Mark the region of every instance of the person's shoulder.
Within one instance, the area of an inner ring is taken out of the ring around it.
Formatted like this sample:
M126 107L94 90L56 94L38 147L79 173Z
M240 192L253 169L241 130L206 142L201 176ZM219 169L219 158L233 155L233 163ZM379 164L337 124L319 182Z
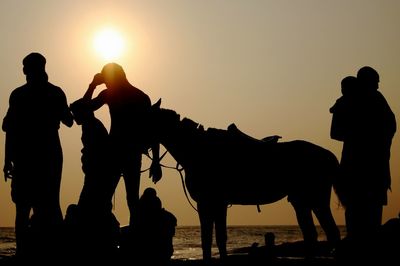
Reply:
M378 99L386 101L386 99L384 95L383 95L381 91L377 90L376 89L375 97L379 98Z
M146 100L150 101L150 98L143 90L136 87L132 85L132 90L130 91L135 92L133 93L137 96L139 96L143 99L147 99Z
M47 86L51 91L51 92L56 93L56 94L65 96L65 93L63 89L59 86L53 84L49 82L48 81Z
M378 90L374 93L374 99L375 99L374 101L379 104L382 105L389 106L387 101L383 94Z
M176 219L175 215L168 211L163 208L162 211L164 215L166 218L167 219L172 222L176 225L177 221L177 217Z
M343 109L346 103L346 97L344 96L342 96L338 98L335 102L333 106L329 108L330 113L333 113L339 111Z
M14 95L22 93L26 90L27 90L28 87L27 84L23 84L25 85L22 85L12 90L11 95Z
M9 99L10 99L10 102L13 102L19 99L24 98L24 95L27 95L28 89L27 83L23 85L16 88L11 91Z
M49 82L47 82L47 86L50 88L55 89L53 90L63 91L63 89L59 86Z

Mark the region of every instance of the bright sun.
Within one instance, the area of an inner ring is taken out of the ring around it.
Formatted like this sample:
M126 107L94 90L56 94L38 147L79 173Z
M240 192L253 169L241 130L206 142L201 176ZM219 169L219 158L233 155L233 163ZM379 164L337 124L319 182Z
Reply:
M96 33L93 44L96 52L106 60L112 60L116 59L120 57L124 49L124 41L121 35L117 30L110 28L106 28Z

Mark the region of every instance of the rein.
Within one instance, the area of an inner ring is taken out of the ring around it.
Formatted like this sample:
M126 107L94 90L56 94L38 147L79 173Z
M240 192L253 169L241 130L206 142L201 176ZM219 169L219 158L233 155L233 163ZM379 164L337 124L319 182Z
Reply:
M160 158L159 160L160 162L160 166L165 168L177 170L180 175L181 181L185 196L191 207L197 212L198 212L197 208L192 204L188 195L184 179L183 173L182 173L184 170L183 166L180 165L178 161L175 167L165 165L161 163L161 161L168 152L167 149ZM152 159L148 153L145 154L151 161ZM141 173L149 170L150 168L150 167L146 169L141 171Z
M140 171L140 173L146 172L146 171L150 170L151 166L149 166L149 167L145 169ZM159 160L160 162L167 153L167 149L160 158ZM147 153L143 153L151 160L153 160L151 156L150 156L148 152ZM165 167L165 166L160 163L160 165Z

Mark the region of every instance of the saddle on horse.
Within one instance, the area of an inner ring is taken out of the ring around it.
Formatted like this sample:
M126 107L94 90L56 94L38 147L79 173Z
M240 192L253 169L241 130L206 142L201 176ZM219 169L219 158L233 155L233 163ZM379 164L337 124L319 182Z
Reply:
M277 143L281 136L275 135L269 136L264 138L260 140L253 137L245 133L239 129L238 130L237 126L233 123L228 126L228 132L229 132L239 139L239 141L243 141L255 144L264 144L268 143L269 144L273 144Z

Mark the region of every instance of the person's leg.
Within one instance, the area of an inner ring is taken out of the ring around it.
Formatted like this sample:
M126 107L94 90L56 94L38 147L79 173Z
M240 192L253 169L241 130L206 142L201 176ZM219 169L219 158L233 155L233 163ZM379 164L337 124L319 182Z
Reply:
M346 231L346 235L349 239L353 238L356 231L356 226L354 210L352 209L356 208L350 204L345 207L345 217Z
M369 227L371 232L375 232L376 235L379 231L382 224L382 220L383 206L380 204L371 204L370 206L366 206L367 212L368 210L367 214L369 218L365 217L367 218L365 219L369 221L368 226Z
M130 220L129 222L132 227L135 223L136 215L135 210L139 200L140 177L141 173L141 153L137 152L129 156L131 157L124 166L123 176L125 184L126 195L127 203L130 213Z
M31 209L30 206L26 204L15 204L16 208L15 226L16 248L16 255L19 257L24 257L29 251L29 241L30 243L29 234L30 213Z

